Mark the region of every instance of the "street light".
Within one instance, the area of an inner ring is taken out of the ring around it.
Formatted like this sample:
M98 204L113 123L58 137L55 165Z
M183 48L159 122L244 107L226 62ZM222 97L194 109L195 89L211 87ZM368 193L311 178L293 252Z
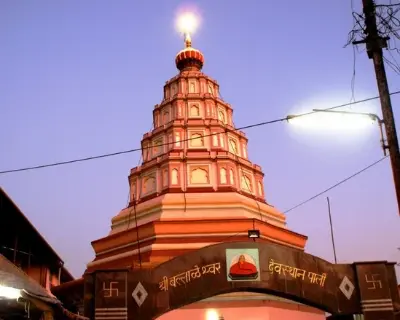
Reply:
M389 150L394 181L395 187L397 204L399 209L399 215L400 213L400 153L397 142L397 137L393 138L391 135L388 140L388 134L392 135L394 130L393 131L394 125L388 129L388 124L377 115L372 113L366 113L346 111L340 111L328 109L313 109L313 111L305 114L293 115L288 115L285 119L289 122L297 122L298 119L301 124L301 119L305 119L313 114L322 113L331 113L354 116L359 116L352 119L359 119L362 117L365 119L369 119L373 121L378 123L380 131L381 140L381 144L385 157L387 154L387 150ZM383 129L383 125L385 125L386 133L386 137L384 136ZM387 143L387 139L389 142Z
M372 120L372 121L376 121L379 127L380 132L381 144L383 151L383 152L386 157L387 153L386 150L388 149L388 145L386 143L386 139L384 138L383 127L384 122L377 114L371 113L354 112L348 111L342 111L325 109L313 109L314 112L333 113L347 115L353 115L357 116L366 117Z
M253 239L254 242L256 240L254 239L260 238L260 230L256 229L255 226L255 219L253 219L253 228L248 230L248 238Z
M346 116L339 119L339 121L333 121L338 119L329 118L326 123L319 118L315 120L313 124L322 125L325 127L331 125L333 125L334 128L339 127L348 120L347 125L348 123L347 129L349 127L353 128L365 126L368 122L374 122L378 123L379 128L380 132L381 144L385 157L387 153L388 146L384 137L383 128L384 121L377 115L372 113L367 113L347 111L342 111L326 109L313 109L313 112L308 113L303 115L288 115L286 119L289 123L310 126L310 119L313 120L311 116L317 114L333 114Z
M252 230L248 230L248 238L254 239L259 238L260 238L260 231L256 229L250 229Z

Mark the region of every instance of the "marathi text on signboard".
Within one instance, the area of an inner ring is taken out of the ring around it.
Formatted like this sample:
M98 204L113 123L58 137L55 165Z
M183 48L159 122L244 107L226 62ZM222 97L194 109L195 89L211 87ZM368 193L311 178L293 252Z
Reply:
M285 275L288 274L294 279L299 278L304 281L307 279L313 284L317 284L324 288L324 286L327 275L326 273L318 274L310 271L308 272L304 269L299 268L275 262L272 258L269 261L269 269L271 273L276 273ZM307 278L305 277L307 273Z
M200 278L205 275L211 274L220 274L221 265L219 262L200 267L195 264L194 268L176 275L169 278L165 275L159 283L159 289L162 291L168 291L169 287L177 287L188 283L197 278Z

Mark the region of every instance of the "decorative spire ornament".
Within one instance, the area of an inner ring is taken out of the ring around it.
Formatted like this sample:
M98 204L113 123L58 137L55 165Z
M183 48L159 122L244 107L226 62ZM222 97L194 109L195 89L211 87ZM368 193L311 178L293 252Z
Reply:
M181 72L186 71L199 71L202 69L204 62L204 57L202 53L198 50L192 47L192 40L191 36L195 31L198 27L199 21L198 17L193 13L189 12L185 12L178 17L177 22L177 27L180 33L182 33L184 37L185 48L178 53L176 57L175 62L177 67Z
M192 43L192 42L191 38L190 33L188 33L188 32L184 34L184 39L186 48L187 48L191 47Z

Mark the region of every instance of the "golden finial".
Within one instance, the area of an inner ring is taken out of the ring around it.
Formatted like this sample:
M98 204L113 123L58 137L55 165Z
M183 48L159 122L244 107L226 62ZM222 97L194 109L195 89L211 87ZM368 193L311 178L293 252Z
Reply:
M191 47L192 43L192 42L191 38L190 33L186 32L184 36L184 40L186 47L187 48Z

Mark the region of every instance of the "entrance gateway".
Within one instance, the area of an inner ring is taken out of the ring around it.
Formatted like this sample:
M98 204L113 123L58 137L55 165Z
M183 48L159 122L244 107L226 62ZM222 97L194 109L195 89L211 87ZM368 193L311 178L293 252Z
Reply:
M96 320L96 312L102 314L119 310L119 320L122 314L128 319L151 320L173 310L213 296L232 292L245 291L271 294L296 301L325 311L333 315L329 319L352 319L354 314L363 314L365 320L395 320L400 310L400 302L394 265L385 261L361 262L350 264L333 264L297 249L270 243L242 242L230 242L210 246L177 257L152 269L130 270L99 270L85 275L84 310L87 317ZM111 314L108 319L112 320Z

